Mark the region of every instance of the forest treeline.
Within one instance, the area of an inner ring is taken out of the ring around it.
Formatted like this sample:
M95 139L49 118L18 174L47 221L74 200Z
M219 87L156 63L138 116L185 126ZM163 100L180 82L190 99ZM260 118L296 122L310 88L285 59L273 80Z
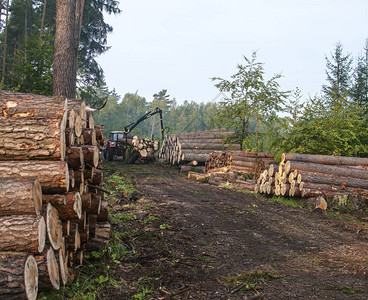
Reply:
M105 22L103 13L116 14L120 13L119 2L112 0L85 0L78 52L77 96L94 107L99 106L107 97L110 101L103 110L96 114L96 123L105 124L105 135L111 130L121 130L147 112L157 107L164 110L164 126L170 129L170 133L195 131L220 127L236 131L243 149L255 151L267 151L275 153L287 152L355 156L368 156L368 44L363 47L360 55L356 57L344 52L342 43L337 43L335 48L326 57L326 82L321 84L321 92L317 95L306 98L307 91L301 91L297 88L292 91L282 91L279 84L280 74L270 76L265 74L263 63L259 62L255 53L239 62L231 78L212 77L214 84L224 97L215 103L197 103L189 99L180 105L164 88L147 100L136 93L128 93L122 96L118 95L105 84L103 70L96 61L96 57L110 49L107 45L107 35L114 29ZM52 86L56 9L56 0L2 0L0 4L0 41L1 89L48 95L52 95ZM140 124L132 133L140 136L159 137L159 121L156 115Z

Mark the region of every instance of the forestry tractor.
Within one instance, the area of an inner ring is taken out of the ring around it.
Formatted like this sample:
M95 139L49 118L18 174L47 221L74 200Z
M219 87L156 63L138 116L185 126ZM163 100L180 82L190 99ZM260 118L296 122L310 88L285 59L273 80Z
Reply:
M157 107L153 110L148 112L139 118L137 121L125 126L123 131L111 131L109 135L109 139L107 140L105 148L103 153L105 159L111 161L117 156L122 156L125 160L128 149L131 148L131 144L128 141L128 134L139 124L143 121L151 117L156 114L160 114L160 123L161 127L162 141L164 138L164 132L165 130L163 126L163 119L162 110Z

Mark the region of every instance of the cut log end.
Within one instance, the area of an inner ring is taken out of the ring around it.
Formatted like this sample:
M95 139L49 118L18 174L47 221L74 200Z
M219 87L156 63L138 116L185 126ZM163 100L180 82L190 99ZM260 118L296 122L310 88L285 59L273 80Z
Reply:
M80 193L77 192L75 196L75 200L73 206L74 211L76 212L79 219L81 219L82 215L82 201Z
M46 223L44 218L42 217L39 222L38 233L38 239L39 243L38 247L38 251L40 254L43 250L45 246L46 238Z
M60 131L60 157L61 161L65 161L66 151L66 143L65 132L65 128L61 128Z
M40 184L38 180L36 178L33 186L33 190L35 209L36 215L41 215L42 209L42 189Z
M57 261L53 250L50 248L47 253L47 267L49 274L50 280L53 287L57 290L61 289L60 288L60 282L59 269Z
M47 207L47 230L49 239L53 249L57 250L60 249L62 241L62 225L60 220L59 219L59 215L57 210L49 203Z
M81 136L83 127L82 123L82 119L78 114L75 119L74 126L74 132L76 136L76 137L80 137Z
M28 300L35 300L37 299L38 289L38 270L37 263L34 257L35 256L29 255L25 262L24 275L25 291Z

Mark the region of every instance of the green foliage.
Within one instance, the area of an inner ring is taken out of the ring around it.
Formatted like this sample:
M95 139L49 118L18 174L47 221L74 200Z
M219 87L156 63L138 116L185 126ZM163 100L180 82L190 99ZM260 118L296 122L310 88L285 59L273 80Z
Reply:
M251 60L244 56L245 65L237 64L237 73L233 74L230 80L226 80L218 77L211 78L218 83L214 84L220 91L229 93L230 97L225 99L219 103L216 116L217 123L229 129L235 129L243 145L248 141L249 146L249 134L254 131L254 136L253 145L258 152L259 144L259 137L261 129L261 123L265 124L271 122L276 112L280 111L281 107L285 100L287 93L279 91L279 85L278 80L282 75L276 74L267 81L264 76L264 69L263 64L257 61L256 52L253 52ZM255 120L255 126L254 130L250 130L251 119Z
M48 95L52 95L52 79L53 47L53 29L51 28L46 30L41 34L37 32L31 35L26 38L25 48L17 50L12 63L12 67L8 81L8 85L12 86L16 90L22 92Z
M276 203L282 204L288 206L296 208L303 208L303 205L294 198L290 198L274 196L270 199L271 202Z

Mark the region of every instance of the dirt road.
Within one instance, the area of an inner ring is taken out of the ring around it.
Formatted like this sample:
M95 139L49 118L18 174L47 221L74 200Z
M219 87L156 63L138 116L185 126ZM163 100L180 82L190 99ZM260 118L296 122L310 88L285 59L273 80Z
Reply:
M122 261L114 273L125 280L125 286L118 290L106 292L105 298L119 297L128 299L137 294L146 280L146 287L150 287L150 291L142 294L142 299L247 299L254 297L269 299L368 299L368 231L366 223L332 218L325 214L301 208L295 208L246 193L187 180L181 173L172 169L153 165L128 167L111 165L108 172L120 172L134 177L138 189L144 193L144 197L138 200L135 205L122 204L122 208L127 215L134 215L134 221L130 225L141 228L127 240L138 254Z

